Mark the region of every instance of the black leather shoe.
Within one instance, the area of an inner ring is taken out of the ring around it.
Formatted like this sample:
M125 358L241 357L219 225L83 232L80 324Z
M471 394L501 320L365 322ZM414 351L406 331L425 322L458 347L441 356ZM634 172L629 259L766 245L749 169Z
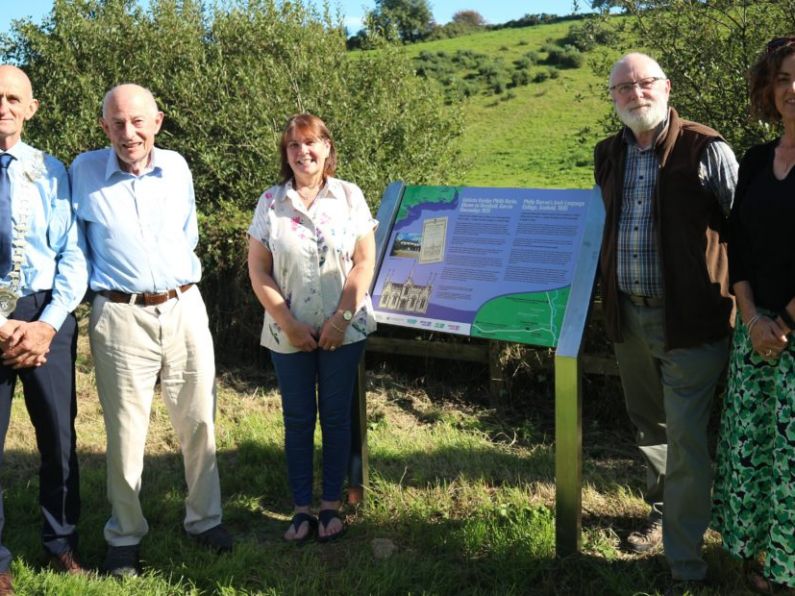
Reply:
M673 580L672 582L665 592L663 596L697 596L703 593L709 586L706 580Z
M102 568L105 573L112 576L117 577L137 576L141 574L141 570L139 552L139 545L131 545L129 546L109 546L107 550L105 560Z
M234 541L230 533L220 524L203 532L196 534L190 534L191 538L201 545L213 550L218 553L222 553L229 552L233 549Z

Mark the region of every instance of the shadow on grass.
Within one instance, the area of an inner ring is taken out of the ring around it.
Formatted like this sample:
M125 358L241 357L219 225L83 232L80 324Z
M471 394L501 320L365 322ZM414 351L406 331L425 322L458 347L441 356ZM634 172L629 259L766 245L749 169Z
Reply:
M631 594L664 590L667 579L666 566L656 557L628 560L607 556L578 556L560 560L555 558L553 513L544 506L515 507L506 512L490 507L463 517L424 516L409 507L390 516L352 511L348 517L350 527L344 539L328 545L310 544L301 550L280 540L291 509L282 448L250 441L218 453L225 521L238 540L234 553L216 557L186 538L182 529L185 489L180 454L146 456L141 501L151 529L140 549L146 570L173 586L163 593L181 593L185 581L206 595L228 590L250 593L340 594L449 593L482 594ZM404 458L377 456L371 463L382 484L425 487L430 483L450 482L463 476L472 479L483 478L484 470L492 470L487 481L495 486L523 486L531 482L552 480L552 452L542 447L524 456L455 447L426 452L410 452ZM5 542L17 557L35 568L44 562L38 534L40 525L37 475L38 457L12 450L7 452L2 473L6 512ZM79 453L83 510L79 525L83 562L94 569L100 566L106 550L102 530L110 510L105 495L105 468L104 453ZM383 560L374 555L374 543L386 539L397 550ZM625 524L623 519L586 518L586 525ZM596 488L609 491L607 483Z

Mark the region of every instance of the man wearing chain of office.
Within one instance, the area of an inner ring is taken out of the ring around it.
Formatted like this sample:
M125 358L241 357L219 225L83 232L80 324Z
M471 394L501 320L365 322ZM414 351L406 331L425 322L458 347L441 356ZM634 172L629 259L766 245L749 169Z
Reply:
M74 365L76 353L76 322L72 312L83 296L87 282L87 267L84 253L79 244L72 208L68 175L61 162L23 142L21 138L23 126L38 110L38 101L34 99L30 80L22 70L12 65L0 65L0 349L3 353L0 368L0 449L4 444L11 413L11 402L17 378L22 382L26 407L34 428L41 458L39 496L43 522L41 539L50 565L61 571L79 574L82 570L76 557L77 541L76 526L80 505L75 433L76 402ZM10 570L11 553L0 541L0 594L13 593ZM5 519L0 499L0 540Z

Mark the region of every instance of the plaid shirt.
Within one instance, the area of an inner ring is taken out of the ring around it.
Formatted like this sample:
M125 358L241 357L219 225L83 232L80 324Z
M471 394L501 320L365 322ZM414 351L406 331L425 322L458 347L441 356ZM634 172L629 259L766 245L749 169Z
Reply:
M655 224L653 214L653 199L659 163L653 144L650 148L640 150L630 130L626 129L624 137L628 145L624 178L624 188L619 225L617 247L617 269L619 290L625 293L642 296L663 297L663 279L658 247L655 238ZM702 186L711 191L719 202L725 215L730 213L737 176L737 162L731 149L723 141L715 141L708 145L699 163L699 176ZM662 126L658 135L662 134L667 123Z

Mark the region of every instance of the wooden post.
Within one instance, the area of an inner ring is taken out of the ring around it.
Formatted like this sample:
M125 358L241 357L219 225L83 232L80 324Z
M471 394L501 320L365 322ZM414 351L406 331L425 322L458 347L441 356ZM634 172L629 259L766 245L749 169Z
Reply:
M507 384L505 379L504 370L501 361L501 357L503 349L503 342L497 341L488 341L488 348L489 374L490 396L491 405L496 407L507 393Z
M351 430L352 434L351 451L349 463L349 486L347 494L347 500L350 505L365 504L365 493L369 485L369 468L367 438L367 427L365 361L364 355L358 365L357 376L352 404L352 421Z

